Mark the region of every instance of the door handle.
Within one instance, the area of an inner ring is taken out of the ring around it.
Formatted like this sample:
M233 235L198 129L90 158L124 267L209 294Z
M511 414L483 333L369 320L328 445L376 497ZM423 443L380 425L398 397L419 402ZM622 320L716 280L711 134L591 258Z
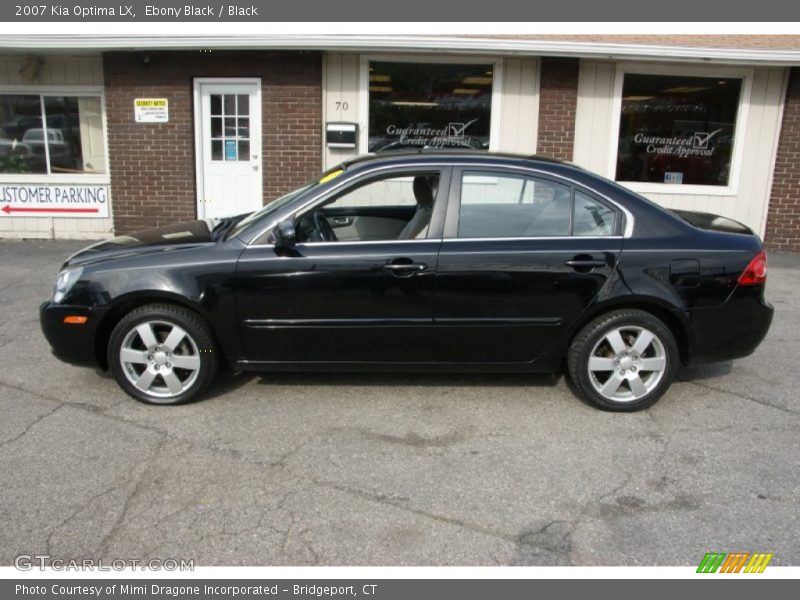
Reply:
M331 218L332 225L335 227L341 227L350 225L354 221L353 217L347 216L340 216Z
M586 254L580 254L575 256L570 260L564 262L565 265L572 268L578 272L586 273L591 271L592 269L606 267L608 263L603 259L598 259Z
M571 267L599 267L606 266L606 262L602 260L576 260L574 259L565 261L564 264Z
M403 262L391 262L386 264L381 267L385 270L390 272L394 275L400 277L408 277L427 269L427 265L423 263Z

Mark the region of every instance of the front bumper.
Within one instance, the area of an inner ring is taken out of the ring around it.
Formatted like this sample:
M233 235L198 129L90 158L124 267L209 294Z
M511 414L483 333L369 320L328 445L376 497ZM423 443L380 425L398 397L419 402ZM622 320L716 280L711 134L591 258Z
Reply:
M54 355L65 362L82 365L97 365L96 342L97 329L103 315L92 307L61 305L47 301L40 305L39 311L41 328L52 349ZM88 318L85 324L66 324L63 319L68 316L84 316Z
M763 298L763 286L740 287L733 292L728 300L720 306L693 310L691 316L694 344L691 361L720 361L744 357L753 353L769 331L775 309Z

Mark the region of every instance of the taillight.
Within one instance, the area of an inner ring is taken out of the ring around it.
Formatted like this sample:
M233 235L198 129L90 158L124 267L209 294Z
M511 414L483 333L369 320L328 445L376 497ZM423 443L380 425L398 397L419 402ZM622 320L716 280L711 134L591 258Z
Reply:
M763 250L756 254L744 270L738 279L738 284L744 286L758 285L766 283L767 269L767 253Z

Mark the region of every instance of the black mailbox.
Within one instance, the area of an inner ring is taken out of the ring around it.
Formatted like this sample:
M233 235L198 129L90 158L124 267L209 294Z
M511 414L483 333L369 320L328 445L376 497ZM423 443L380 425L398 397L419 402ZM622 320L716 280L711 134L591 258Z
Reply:
M326 125L326 145L330 148L346 148L355 149L357 146L358 124L350 122L328 122Z

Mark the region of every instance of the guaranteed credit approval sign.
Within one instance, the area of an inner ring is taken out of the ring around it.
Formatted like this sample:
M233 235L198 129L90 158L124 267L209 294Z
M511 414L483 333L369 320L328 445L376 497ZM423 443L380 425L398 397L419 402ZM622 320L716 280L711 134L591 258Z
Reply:
M109 197L107 185L38 185L0 184L0 218L17 216L26 217L60 217L105 218L109 217Z

